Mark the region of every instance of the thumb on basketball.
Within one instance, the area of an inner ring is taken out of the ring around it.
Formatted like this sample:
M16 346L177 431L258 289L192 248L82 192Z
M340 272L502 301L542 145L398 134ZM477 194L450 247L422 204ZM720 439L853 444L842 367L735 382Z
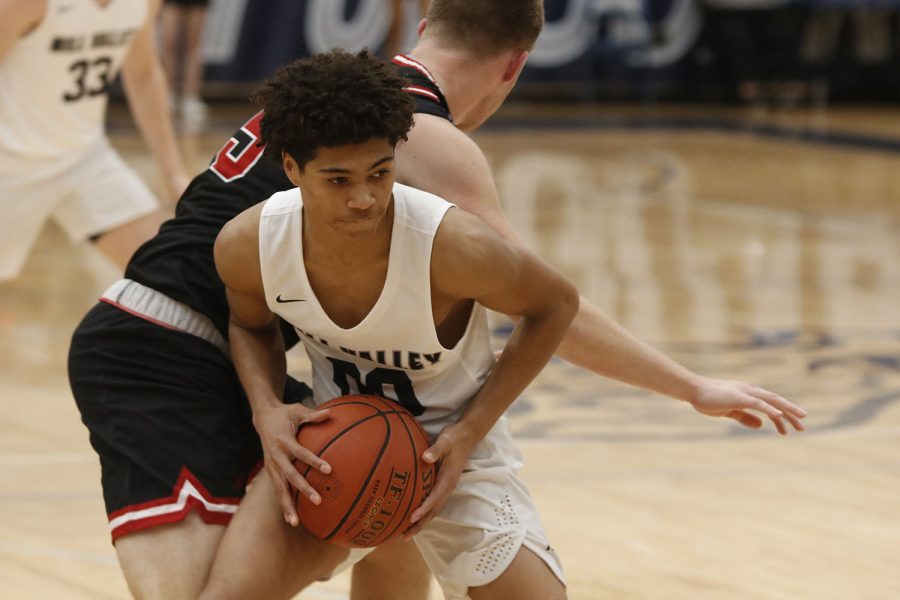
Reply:
M301 404L291 405L291 419L298 427L305 423L316 423L326 420L330 414L328 409L317 410L311 409Z
M452 445L447 437L440 434L434 443L434 444L425 450L422 456L423 459L426 463L433 464L438 462L446 456L451 449Z

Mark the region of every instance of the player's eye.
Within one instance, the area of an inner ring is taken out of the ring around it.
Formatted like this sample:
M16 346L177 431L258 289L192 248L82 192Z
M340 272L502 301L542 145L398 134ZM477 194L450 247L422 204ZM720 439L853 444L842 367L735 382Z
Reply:
M348 179L347 177L339 176L341 177L336 177L330 178L326 181L331 184L336 185L342 185L346 183L347 183Z
M384 168L386 169L381 169L377 171L372 174L372 177L376 179L380 179L385 177L390 173L390 169Z

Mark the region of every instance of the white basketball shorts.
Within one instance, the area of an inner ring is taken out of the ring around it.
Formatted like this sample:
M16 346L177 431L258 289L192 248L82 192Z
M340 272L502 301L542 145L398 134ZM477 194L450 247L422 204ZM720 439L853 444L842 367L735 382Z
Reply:
M158 206L158 201L143 181L124 162L104 137L79 155L63 161L27 160L0 155L0 280L11 279L19 273L32 246L46 221L51 218L59 224L74 243L107 231L153 212Z
M486 585L501 575L511 563L522 547L527 548L543 560L560 581L565 583L560 559L547 540L535 506L524 484L515 473L522 467L522 458L511 436L506 417L502 417L485 438L477 445L465 467L461 480L442 510L414 539L423 556L443 590L446 600L467 600L468 588ZM362 559L372 549L352 550L350 556L335 572L339 572Z

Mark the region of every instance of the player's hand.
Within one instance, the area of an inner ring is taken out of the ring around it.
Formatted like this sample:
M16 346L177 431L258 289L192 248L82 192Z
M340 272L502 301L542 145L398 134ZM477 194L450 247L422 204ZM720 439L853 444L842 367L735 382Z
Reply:
M264 465L272 480L276 495L284 513L285 520L295 527L299 522L296 507L296 493L298 492L308 497L313 504L318 504L322 501L320 496L299 472L294 460L309 465L325 474L331 473L331 466L312 452L298 443L296 436L298 428L305 423L319 422L328 418L329 410L313 410L301 404L280 404L264 410L254 416L254 423L261 440L264 456Z
M736 381L705 378L691 403L698 412L709 416L728 417L749 428L760 428L763 424L762 417L749 411L759 412L771 419L780 434L786 435L788 431L785 420L798 432L805 429L801 420L807 415L806 411L777 394L756 385Z
M423 454L423 460L428 463L440 465L434 486L422 505L413 513L410 520L413 524L404 534L404 539L409 540L414 536L435 516L440 512L450 495L456 488L471 453L478 441L473 439L464 427L454 424L444 428L435 441Z

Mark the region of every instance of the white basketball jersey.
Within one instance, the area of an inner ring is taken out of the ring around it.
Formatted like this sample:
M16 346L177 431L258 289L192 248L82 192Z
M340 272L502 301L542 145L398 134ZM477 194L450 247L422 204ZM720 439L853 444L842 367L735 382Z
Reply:
M302 249L302 198L298 189L277 193L264 206L260 221L260 259L263 284L269 308L298 329L312 363L314 398L317 404L348 393L372 393L393 399L411 410L430 435L435 436L444 426L457 419L462 408L482 386L494 364L485 308L475 303L465 334L451 350L442 346L437 336L431 303L431 258L434 236L447 210L453 205L433 195L396 183L393 190L394 218L388 267L383 292L367 316L356 326L346 330L333 323L319 303L307 278Z
M146 19L149 0L110 0L104 7L96 0L48 0L47 12L41 23L18 42L0 64L0 155L23 158L62 158L87 148L102 136L109 86L114 80L135 35Z

